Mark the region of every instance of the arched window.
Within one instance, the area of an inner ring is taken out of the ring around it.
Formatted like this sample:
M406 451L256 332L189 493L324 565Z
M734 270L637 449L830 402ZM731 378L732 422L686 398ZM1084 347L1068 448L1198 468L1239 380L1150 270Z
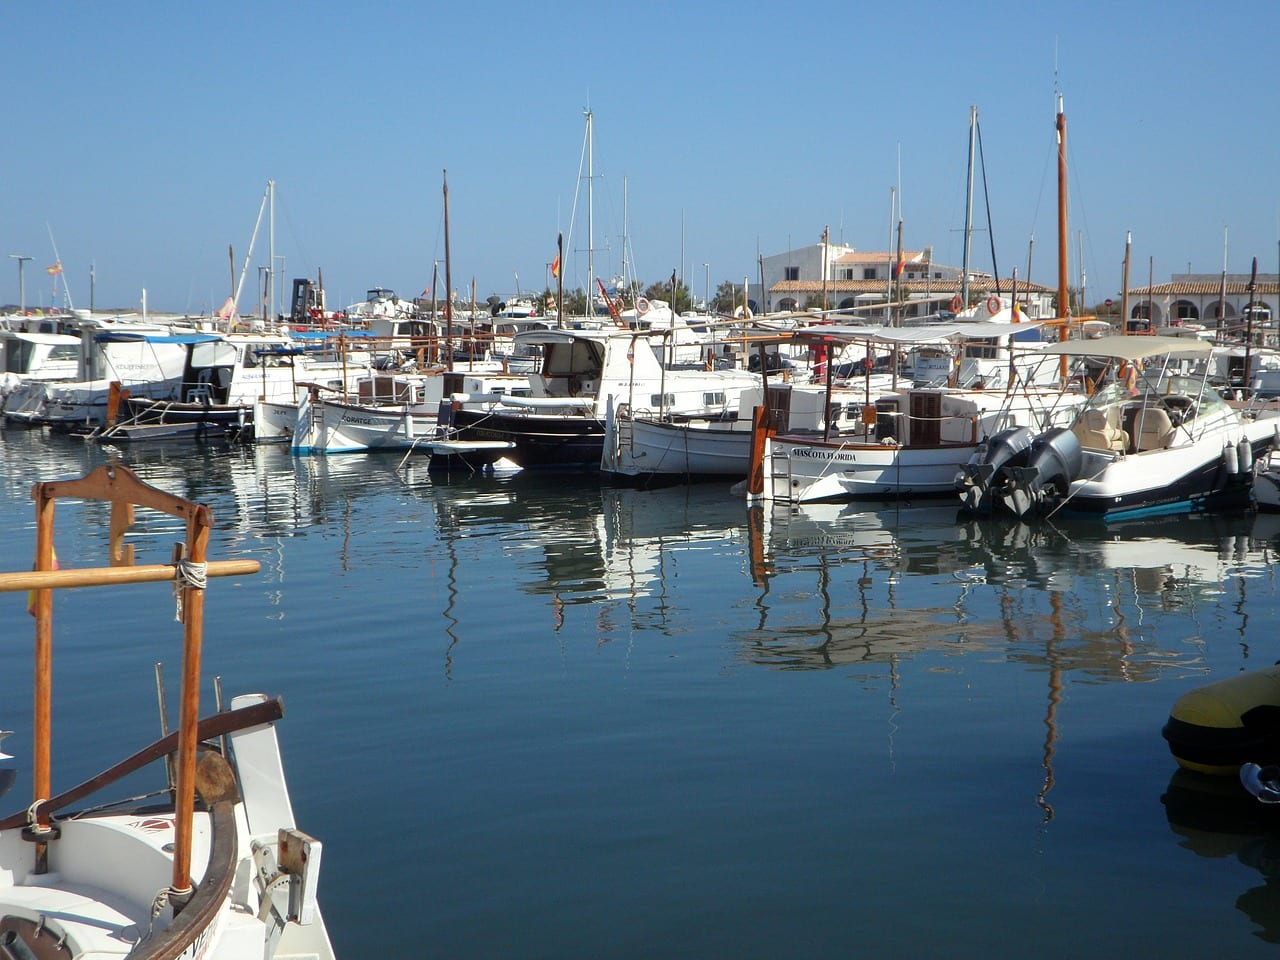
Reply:
M778 302L778 309L782 311L797 311L799 306L796 299L791 297L786 297Z
M1200 315L1199 310L1193 301L1179 299L1174 302L1170 309L1170 322L1175 323L1199 321Z
M854 307L857 305L856 298L848 297L839 302L838 309L849 309Z
M1149 300L1137 302L1131 309L1131 319L1139 319L1151 321L1159 321L1161 314L1160 308Z

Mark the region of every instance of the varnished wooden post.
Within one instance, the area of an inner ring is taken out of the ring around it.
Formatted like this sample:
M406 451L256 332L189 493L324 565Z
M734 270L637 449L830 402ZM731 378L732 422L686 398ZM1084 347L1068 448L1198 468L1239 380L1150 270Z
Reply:
M183 662L180 698L179 738L175 815L175 843L171 895L180 900L191 893L191 854L194 812L196 757L198 744L199 703L203 622L204 590L183 581L181 588L184 634ZM190 563L202 565L206 562L210 526L212 522L211 513L207 506L199 504L187 519L187 559Z
M53 595L50 589L34 589L35 642L33 788L33 802L46 799L51 795L52 645L52 615ZM35 566L37 571L48 571L54 569L54 546L53 542L55 499L45 484L37 484L33 491L36 507L37 521ZM51 832L47 814L41 813L32 827L36 846L36 873L47 872L47 841L41 837Z

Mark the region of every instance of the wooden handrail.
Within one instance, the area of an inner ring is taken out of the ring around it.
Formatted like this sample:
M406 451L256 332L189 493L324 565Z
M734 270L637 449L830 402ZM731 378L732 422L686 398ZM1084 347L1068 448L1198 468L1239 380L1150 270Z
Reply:
M106 770L66 791L43 801L37 807L37 814L47 816L79 801L118 780L175 751L179 742L178 732L174 731L112 766ZM282 719L284 711L282 700L277 697L234 710L219 712L199 721L197 736L200 741L207 741L235 731ZM12 829L28 824L28 811L22 811L0 820L0 830Z
M6 592L159 582L176 580L177 564L154 564L149 565L79 568L8 572L0 574L0 592ZM255 560L208 561L205 575L212 577L250 575L260 571L261 563Z

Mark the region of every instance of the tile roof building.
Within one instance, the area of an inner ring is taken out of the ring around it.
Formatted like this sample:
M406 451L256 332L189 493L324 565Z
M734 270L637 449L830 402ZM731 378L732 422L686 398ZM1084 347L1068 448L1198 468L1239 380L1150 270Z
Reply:
M1280 276L1274 274L1258 275L1251 293L1249 275L1225 274L1225 292L1223 274L1173 274L1169 282L1129 288L1128 292L1130 328L1147 326L1152 328L1166 325L1199 324L1209 327L1217 326L1220 320L1228 335L1241 335L1251 319L1256 337L1260 337L1276 317L1280 302Z
M921 316L954 306L951 301L961 293L963 268L934 262L931 247L902 252L902 263L897 280L894 276L897 251L859 251L847 245L820 243L761 258L762 288L759 280L750 287L751 300L766 312L800 310L825 304L829 309L871 308L899 298L918 302L907 309L905 316ZM1018 300L1032 319L1054 317L1054 289L1018 282ZM979 302L998 292L992 275L970 270L969 288L970 302ZM999 293L1010 297L1014 286L1008 278L999 282Z

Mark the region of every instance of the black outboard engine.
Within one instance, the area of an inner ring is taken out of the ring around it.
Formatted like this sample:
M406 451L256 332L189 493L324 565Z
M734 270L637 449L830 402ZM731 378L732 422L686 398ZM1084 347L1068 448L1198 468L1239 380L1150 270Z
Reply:
M955 478L955 485L959 493L963 510L970 513L987 514L991 512L993 496L998 486L1002 468L1025 464L1027 455L1036 436L1032 428L1025 426L1007 428L988 438L980 452L960 469Z
M1016 517L1022 518L1053 500L1066 496L1071 482L1079 476L1083 458L1079 439L1068 427L1055 427L1037 437L1032 444L1025 465L1012 467L1007 470L1008 482L1000 493L1000 503Z

